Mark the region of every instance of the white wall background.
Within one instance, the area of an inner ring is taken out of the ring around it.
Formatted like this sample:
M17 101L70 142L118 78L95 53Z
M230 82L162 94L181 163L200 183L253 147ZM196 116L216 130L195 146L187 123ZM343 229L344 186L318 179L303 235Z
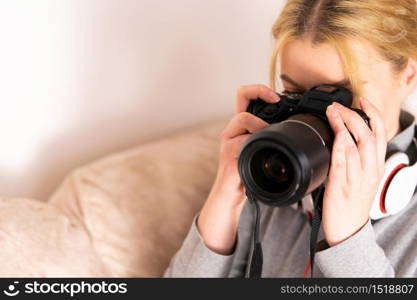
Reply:
M71 169L99 157L181 129L189 126L232 113L236 88L243 84L267 83L269 57L272 46L270 28L282 5L282 0L208 0L186 0L166 1L156 0L0 0L0 196L25 196L45 199Z

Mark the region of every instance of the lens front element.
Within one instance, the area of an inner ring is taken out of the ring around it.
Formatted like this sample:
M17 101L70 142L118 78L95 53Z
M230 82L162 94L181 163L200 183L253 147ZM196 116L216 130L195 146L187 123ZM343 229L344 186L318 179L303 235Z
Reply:
M280 193L286 191L291 185L294 179L294 168L291 162L287 156L279 150L272 148L264 148L255 153L251 162L251 171L255 179L256 177L256 184L261 188L271 193Z

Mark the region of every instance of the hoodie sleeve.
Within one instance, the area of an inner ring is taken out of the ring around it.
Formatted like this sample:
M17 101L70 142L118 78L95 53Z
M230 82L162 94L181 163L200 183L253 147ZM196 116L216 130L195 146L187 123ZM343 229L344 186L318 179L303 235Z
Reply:
M383 250L377 243L374 231L370 220L356 233L341 243L331 247L322 240L319 244L319 248L315 255L315 263L321 271L325 277L395 277L395 272L390 262L386 256Z
M180 249L176 252L164 273L164 277L198 277L202 278L215 277L227 277L229 273L236 251L229 255L221 255L211 250L205 245L204 241L199 232L196 223L198 218L198 214L194 218L190 229Z
M249 255L252 244L251 234L254 221L253 214L253 210L251 204L247 201L243 208L238 225L236 242L234 252L229 255L221 255L211 250L205 245L204 241L197 228L197 223L198 215L194 217L191 227L181 247L172 258L170 264L164 273L164 277L197 277L201 278L216 277L224 278L225 277L244 277L247 270L248 260Z

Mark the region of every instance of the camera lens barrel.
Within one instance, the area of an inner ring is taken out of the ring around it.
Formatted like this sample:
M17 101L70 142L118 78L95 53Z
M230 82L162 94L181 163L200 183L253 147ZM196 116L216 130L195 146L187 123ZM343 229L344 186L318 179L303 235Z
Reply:
M282 122L273 124L254 134L246 141L241 150L238 161L238 168L241 179L247 191L258 200L266 204L276 206L286 206L300 201L305 195L310 193L326 180L330 166L331 148L333 137L332 131L326 119L319 115L306 113L294 115Z

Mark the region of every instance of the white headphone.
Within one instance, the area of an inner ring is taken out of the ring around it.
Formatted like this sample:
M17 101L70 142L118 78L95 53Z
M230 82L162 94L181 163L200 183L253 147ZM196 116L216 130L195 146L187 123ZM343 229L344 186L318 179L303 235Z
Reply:
M370 214L370 218L374 220L380 219L390 215L396 214L406 207L412 198L417 186L417 162L411 163L409 156L409 154L397 151L390 155L386 161L384 174L380 183L378 189ZM417 152L417 143L415 136L407 152L410 150Z

